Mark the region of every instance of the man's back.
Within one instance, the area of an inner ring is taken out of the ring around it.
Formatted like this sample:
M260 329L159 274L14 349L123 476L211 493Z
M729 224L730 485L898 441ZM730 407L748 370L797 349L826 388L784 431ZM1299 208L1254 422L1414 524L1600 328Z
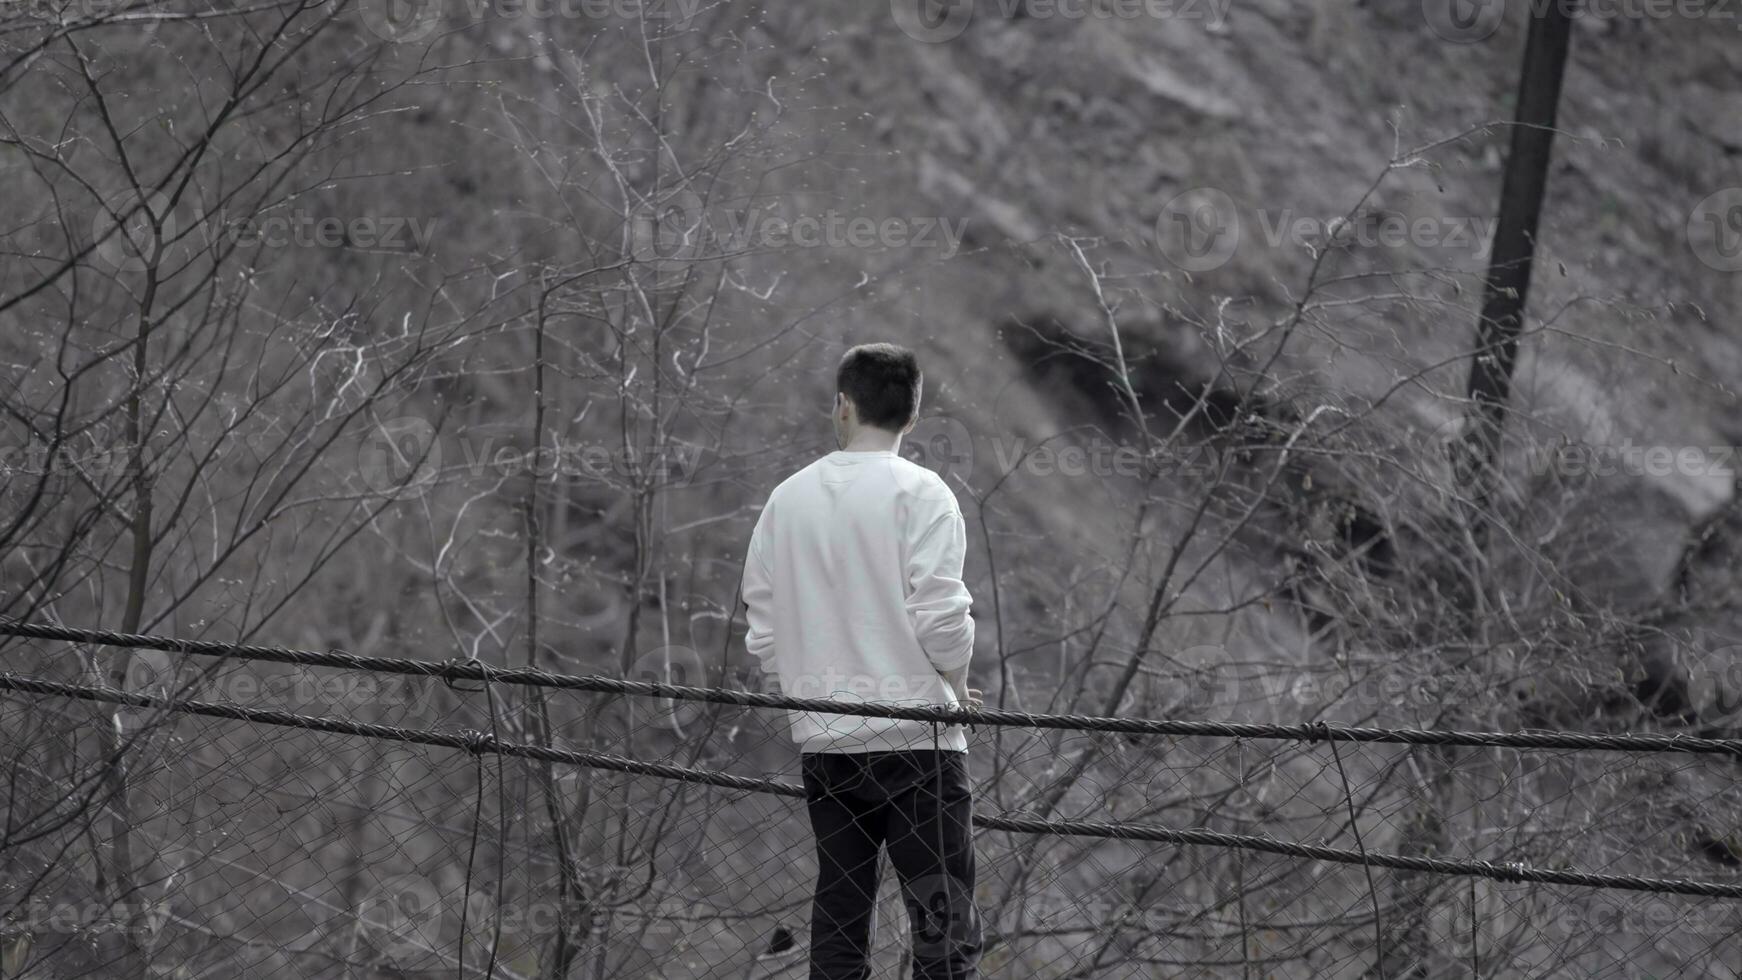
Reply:
M845 701L952 705L978 697L966 684L975 631L964 581L965 528L954 496L939 477L898 457L901 436L914 428L924 380L913 351L891 344L865 344L849 349L837 369L832 422L839 448L781 483L769 497L750 541L742 591L750 619L745 645L790 695ZM917 980L975 980L983 939L974 902L973 797L963 730L930 723L796 711L791 717L819 865L811 918L811 980L863 980L868 976L880 854L886 853L900 880L912 935L912 976Z
M973 651L974 625L969 613L971 599L962 579L966 532L955 496L937 475L888 451L833 451L782 482L770 496L754 532L746 562L744 594L750 613L746 645L791 696L914 704L957 704L957 695L939 675L965 666ZM794 712L792 733L804 752L852 752L967 748L963 730L912 721Z

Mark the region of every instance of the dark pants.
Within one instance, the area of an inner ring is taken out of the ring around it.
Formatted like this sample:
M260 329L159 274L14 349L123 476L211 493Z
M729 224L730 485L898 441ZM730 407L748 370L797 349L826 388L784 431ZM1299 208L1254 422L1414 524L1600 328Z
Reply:
M817 847L819 870L812 917L810 980L864 980L869 977L870 938L880 869L879 850L886 846L901 885L912 935L915 980L975 980L983 938L973 896L975 868L971 829L971 793L964 752L923 751L861 753L811 753L802 756L802 776Z

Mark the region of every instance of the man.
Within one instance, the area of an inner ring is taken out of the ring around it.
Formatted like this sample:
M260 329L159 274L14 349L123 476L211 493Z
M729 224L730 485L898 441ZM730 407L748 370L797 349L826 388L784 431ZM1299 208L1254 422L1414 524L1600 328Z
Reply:
M941 477L900 457L900 440L916 420L923 379L913 352L889 343L850 348L838 366L833 417L838 448L782 482L767 500L751 538L742 591L748 610L747 648L790 696L912 705L979 704L979 692L966 687L975 631L962 572L966 547L965 527L956 499ZM966 735L962 728L909 720L791 712L819 863L811 926L810 980L864 980L867 976L880 850L886 847L901 884L912 934L915 980L976 979L982 937L973 902L974 872Z

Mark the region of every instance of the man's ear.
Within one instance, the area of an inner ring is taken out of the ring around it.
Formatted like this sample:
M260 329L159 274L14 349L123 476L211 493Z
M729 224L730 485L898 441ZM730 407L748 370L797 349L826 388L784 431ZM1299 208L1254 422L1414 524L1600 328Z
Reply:
M912 431L917 423L918 418L917 411L914 415L904 427L900 434L904 435Z
M842 392L838 392L836 397L834 409L834 414L844 420L851 418L852 401Z

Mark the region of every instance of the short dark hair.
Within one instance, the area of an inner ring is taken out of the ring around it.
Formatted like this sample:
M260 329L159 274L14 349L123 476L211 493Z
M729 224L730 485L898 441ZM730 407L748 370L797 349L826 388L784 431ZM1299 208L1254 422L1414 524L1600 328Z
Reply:
M923 378L914 353L908 349L891 343L870 343L856 346L848 350L841 360L837 373L837 392L846 394L856 407L860 423L898 433L913 420L918 410Z

